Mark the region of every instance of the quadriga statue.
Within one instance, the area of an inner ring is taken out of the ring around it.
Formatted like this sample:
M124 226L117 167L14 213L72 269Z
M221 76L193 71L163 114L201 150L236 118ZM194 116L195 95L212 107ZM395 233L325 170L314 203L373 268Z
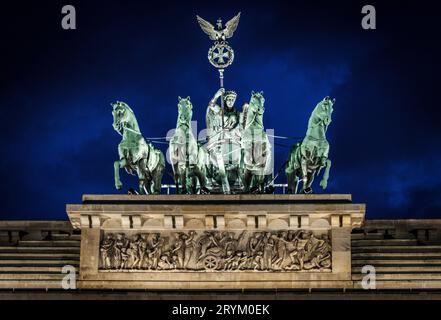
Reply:
M326 189L328 181L331 164L331 160L328 159L329 149L329 144L326 138L326 133L329 125L332 119L333 106L335 103L335 99L330 100L329 96L319 102L313 111L309 119L307 132L305 137L302 142L294 145L290 152L286 168L286 172L288 183L288 193L298 193L298 186L301 179L302 183L302 193L312 193L312 185L315 176L319 174L321 169L325 169L320 185L322 189Z
M174 135L171 137L169 145L169 156L172 166L177 194L194 194L198 192L197 187L199 184L199 193L206 194L210 192L206 185L206 172L208 160L208 154L204 147L198 143L193 134L191 126L191 122L193 113L193 107L189 97L185 98L179 97L178 108L178 116L176 129Z
M271 145L264 129L263 121L264 107L265 99L262 92L256 92L252 91L251 98L246 113L246 119L243 132L242 140L244 171L243 175L244 193L265 193L265 183L268 177L272 176L272 154Z
M152 143L146 142L141 133L134 112L126 103L119 101L111 104L113 108L113 128L123 137L118 146L119 160L114 162L114 166L115 186L118 190L122 188L122 183L120 179L119 170L123 167L128 174L137 175L139 179L139 194L159 194L161 190L161 182L165 166L165 158L161 151L153 147Z

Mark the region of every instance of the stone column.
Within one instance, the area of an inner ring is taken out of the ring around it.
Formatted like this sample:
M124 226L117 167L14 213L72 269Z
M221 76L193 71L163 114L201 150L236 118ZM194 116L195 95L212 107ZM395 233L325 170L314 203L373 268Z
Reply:
M334 274L338 274L341 279L350 280L351 278L351 227L335 227L333 226L331 230L332 250L332 271Z
M86 279L88 275L95 275L98 273L99 259L100 228L83 228L81 232L81 242L80 265L80 279L82 280Z

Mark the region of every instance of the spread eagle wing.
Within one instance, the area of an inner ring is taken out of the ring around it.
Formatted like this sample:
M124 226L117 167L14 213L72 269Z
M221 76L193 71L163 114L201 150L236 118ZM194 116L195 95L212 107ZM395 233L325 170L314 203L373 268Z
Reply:
M217 39L216 37L217 33L213 25L209 22L205 20L199 16L197 16L197 20L202 30L208 35L211 40L216 41Z
M241 12L240 14L240 11L238 14L229 21L226 23L224 31L225 38L231 38L236 30L238 26Z

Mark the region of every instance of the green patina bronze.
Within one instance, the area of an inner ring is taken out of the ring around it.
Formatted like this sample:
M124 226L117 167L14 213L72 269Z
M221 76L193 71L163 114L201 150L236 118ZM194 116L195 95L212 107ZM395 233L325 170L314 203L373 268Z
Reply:
M141 133L135 116L133 111L125 102L117 102L111 104L113 108L112 112L113 116L113 128L123 137L118 146L119 160L114 162L114 167L115 185L116 189L122 189L122 183L119 175L119 171L122 167L131 175L138 174L139 184L139 192L142 194L159 194L161 189L161 182L165 166L164 156L161 151L153 147L150 142L146 142Z
M193 108L190 97L184 98L179 97L177 126L170 140L168 153L178 194L215 193L274 193L273 181L278 177L273 178L273 163L272 146L264 129L263 120L265 99L262 92L252 92L249 103L245 103L240 111L234 106L237 96L235 91L226 91L224 87L224 70L233 63L234 52L225 40L232 37L239 24L240 13L223 26L219 19L216 27L204 19L197 17L198 22L202 29L215 42L209 51L208 60L219 72L220 88L209 102L206 113L207 141L203 147L196 139L191 127ZM123 137L118 147L120 160L114 162L116 189L121 189L122 185L118 172L122 167L130 174L139 176L139 189L141 194L158 194L161 190L161 181L165 166L164 155L143 138L133 111L125 102L118 102L113 104L114 129ZM327 186L331 164L328 158L329 144L326 138L326 133L331 120L335 99L331 100L327 97L317 104L310 117L306 135L302 142L294 145L291 149L285 170L288 182L288 193L297 193L300 181L302 185L301 193L312 193L311 187L315 177L324 169L324 173L320 185L325 190Z
M297 193L300 180L302 180L302 193L312 193L311 186L315 177L319 174L321 169L326 169L319 185L326 190L329 177L331 162L328 158L329 150L329 144L326 138L326 133L331 120L335 99L331 100L327 97L318 103L312 113L308 123L308 127L306 135L302 142L294 145L290 152L286 168L286 172L288 183L288 193Z
M178 118L175 132L171 138L169 145L169 157L172 165L177 194L194 194L198 192L198 185L200 193L210 193L206 186L206 172L208 161L208 155L205 149L198 143L193 134L191 127L191 123L193 111L193 107L189 97L185 98L179 97L178 108Z
M244 128L242 137L243 171L243 178L244 192L247 193L251 191L263 193L265 185L266 179L272 175L272 156L271 145L267 135L264 130L263 119L265 99L262 92L255 92L253 91L248 105L245 109L246 115L244 115L245 119Z
M243 128L242 114L234 106L237 95L234 91L226 91L221 87L216 93L209 103L207 109L206 117L207 133L207 143L205 146L209 155L209 165L207 173L207 177L211 188L213 192L220 192L227 194L241 190L241 179L240 175L242 171L240 167L242 154L241 149L241 136ZM220 105L216 102L220 99L222 100Z

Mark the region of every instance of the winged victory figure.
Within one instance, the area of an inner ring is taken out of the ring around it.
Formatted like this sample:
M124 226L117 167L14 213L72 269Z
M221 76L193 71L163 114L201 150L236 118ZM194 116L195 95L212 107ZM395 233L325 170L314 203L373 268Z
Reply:
M223 42L227 39L232 37L234 33L238 26L240 17L240 11L238 14L225 24L225 27L223 27L221 19L218 19L216 25L217 29L209 22L205 20L199 16L197 16L197 20L202 30L208 35L211 40L216 41L223 41Z

